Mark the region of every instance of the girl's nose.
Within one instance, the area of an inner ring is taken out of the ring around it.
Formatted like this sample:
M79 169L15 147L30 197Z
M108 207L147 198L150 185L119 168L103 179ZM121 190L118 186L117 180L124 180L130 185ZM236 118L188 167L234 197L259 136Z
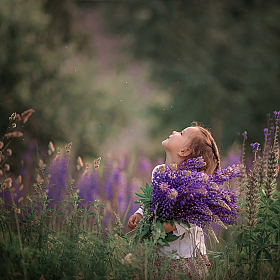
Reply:
M173 131L172 134L173 135L177 132L175 131Z

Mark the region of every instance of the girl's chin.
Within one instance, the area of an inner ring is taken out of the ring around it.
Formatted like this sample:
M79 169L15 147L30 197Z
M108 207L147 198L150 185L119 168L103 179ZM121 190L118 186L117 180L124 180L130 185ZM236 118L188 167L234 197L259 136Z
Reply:
M162 146L164 147L167 143L169 140L168 138L162 141Z

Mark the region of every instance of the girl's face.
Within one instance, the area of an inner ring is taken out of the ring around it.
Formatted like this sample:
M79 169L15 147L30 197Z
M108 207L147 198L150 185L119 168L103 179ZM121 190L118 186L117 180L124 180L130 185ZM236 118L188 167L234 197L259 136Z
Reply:
M194 137L198 135L199 131L200 130L196 127L188 127L186 128L180 132L173 131L173 132L166 140L162 141L162 145L167 153L172 153L176 154L181 151L189 147L191 142Z

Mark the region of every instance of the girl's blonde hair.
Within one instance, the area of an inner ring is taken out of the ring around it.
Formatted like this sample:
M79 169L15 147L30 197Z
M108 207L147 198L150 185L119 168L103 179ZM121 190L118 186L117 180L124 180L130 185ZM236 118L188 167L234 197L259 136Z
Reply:
M203 127L196 122L194 122L190 125L198 128L200 132L200 136L194 137L189 147L187 147L191 149L191 153L188 157L188 159L196 158L202 156L205 162L206 162L206 166L201 168L200 171L204 171L205 173L213 175L216 170L221 168L220 163L220 155L216 143L211 134L209 130Z

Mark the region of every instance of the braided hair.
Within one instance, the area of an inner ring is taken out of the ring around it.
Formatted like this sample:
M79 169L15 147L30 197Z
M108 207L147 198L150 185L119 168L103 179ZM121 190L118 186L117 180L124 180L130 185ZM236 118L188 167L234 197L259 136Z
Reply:
M190 125L199 129L200 135L199 135L193 139L189 147L188 147L191 151L190 156L189 154L188 159L196 158L202 156L205 162L206 162L206 166L202 167L199 171L204 171L205 173L213 175L215 171L221 168L220 163L220 155L216 143L211 134L209 130L197 124L199 123L195 122L194 122Z

